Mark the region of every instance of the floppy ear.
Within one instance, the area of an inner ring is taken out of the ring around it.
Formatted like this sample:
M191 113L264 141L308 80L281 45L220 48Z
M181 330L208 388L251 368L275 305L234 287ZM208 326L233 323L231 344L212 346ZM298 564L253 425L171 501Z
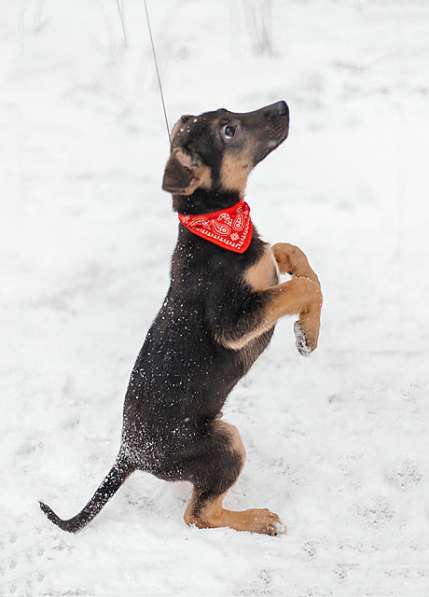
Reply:
M194 177L191 168L180 161L177 153L172 153L166 165L162 183L162 187L165 191L176 194L188 194L187 192Z
M175 148L172 153L166 165L162 185L163 190L174 194L185 195L191 195L196 189L200 187L208 189L211 188L212 181L210 168L205 163L204 165L198 155L192 157L181 148Z

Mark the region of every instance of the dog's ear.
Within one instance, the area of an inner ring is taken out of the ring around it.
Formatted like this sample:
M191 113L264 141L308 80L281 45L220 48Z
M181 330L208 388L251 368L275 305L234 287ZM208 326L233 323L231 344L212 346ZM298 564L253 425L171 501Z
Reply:
M189 194L185 191L190 187L193 177L190 160L185 160L183 152L174 151L171 155L166 165L162 183L162 187L165 191L176 194Z
M209 188L211 184L211 175L209 167L202 164L200 158L197 156L193 158L181 148L176 148L173 151L166 165L163 178L162 186L163 190L174 194L185 195L191 195L198 187Z

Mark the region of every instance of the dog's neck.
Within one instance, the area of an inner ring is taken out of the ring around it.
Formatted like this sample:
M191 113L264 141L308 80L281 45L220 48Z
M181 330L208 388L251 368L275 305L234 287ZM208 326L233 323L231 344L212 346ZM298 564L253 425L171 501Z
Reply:
M222 191L209 191L201 189L197 189L191 196L173 195L173 210L181 214L188 215L213 212L233 206L241 199L237 192L230 191L226 192Z

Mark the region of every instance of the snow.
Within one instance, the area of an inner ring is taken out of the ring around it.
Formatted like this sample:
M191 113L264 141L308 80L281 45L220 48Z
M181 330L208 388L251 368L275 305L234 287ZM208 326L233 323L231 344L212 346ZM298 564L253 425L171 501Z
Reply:
M181 519L191 488L186 484L168 484L144 474L134 474L88 528L74 536L61 532L44 518L36 502L42 498L64 517L81 509L110 467L119 445L122 401L134 359L167 290L169 262L178 226L168 196L159 189L168 145L141 1L124 0L128 45L125 49L115 1L22 0L2 4L0 23L0 187L1 191L0 256L1 395L0 596L284 596L293 597L429 595L429 375L428 242L429 68L428 3L419 0L273 2L273 57L253 54L241 2L148 1L171 126L179 115L223 107L243 112L285 97L291 109L291 137L251 175L247 196L256 225L267 240L292 242L303 248L322 281L325 299L319 349L305 360L296 352L292 319L280 323L270 347L230 396L223 416L239 428L248 452L247 465L227 501L232 508L268 507L279 513L289 532L276 538L227 531L187 528Z

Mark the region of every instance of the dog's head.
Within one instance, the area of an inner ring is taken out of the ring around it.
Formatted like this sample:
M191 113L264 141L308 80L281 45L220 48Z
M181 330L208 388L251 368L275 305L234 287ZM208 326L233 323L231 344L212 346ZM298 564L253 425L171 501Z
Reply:
M175 195L190 196L198 189L217 192L231 192L243 196L248 176L251 170L287 138L289 127L289 108L283 100L260 109L246 113L234 113L224 109L204 113L198 116L186 115L182 116L173 128L171 136L171 154L165 169L162 188Z

